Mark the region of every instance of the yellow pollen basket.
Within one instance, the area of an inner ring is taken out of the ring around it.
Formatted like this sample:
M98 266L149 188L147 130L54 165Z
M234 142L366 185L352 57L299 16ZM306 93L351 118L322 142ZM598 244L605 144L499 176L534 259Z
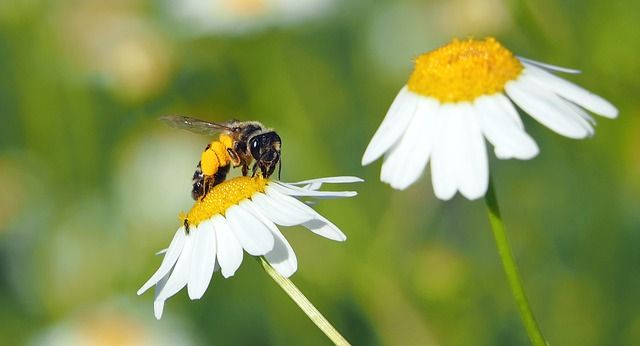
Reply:
M259 175L255 177L247 177L243 176L234 178L223 182L213 187L204 198L198 200L186 215L183 214L179 217L190 226L196 226L201 222L210 218L217 214L224 215L227 209L234 205L239 204L242 200L250 198L255 192L264 192L268 180Z
M422 95L432 97L443 103L449 103L471 101L482 95L489 95L503 91L506 83L517 78L523 69L522 65L512 52L505 48L494 37L489 37L483 40L468 39L464 40L455 39L450 43L435 50L419 56L415 61L415 66L407 84L409 90Z

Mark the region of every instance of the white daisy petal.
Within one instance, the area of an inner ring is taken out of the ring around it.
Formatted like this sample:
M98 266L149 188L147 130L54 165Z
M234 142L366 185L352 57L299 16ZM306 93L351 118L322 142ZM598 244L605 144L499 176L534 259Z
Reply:
M302 186L301 187L301 188L309 190L317 190L321 188L322 184L321 182L315 182Z
M306 220L313 219L316 213L313 209L309 208L298 200L287 193L282 192L275 186L268 186L265 190L266 195L274 202L277 203L283 207L287 208L291 211L301 215L305 215Z
M136 292L139 296L154 285L165 276L167 275L178 259L183 249L185 241L186 235L184 227L180 227L172 240L160 266L147 282Z
M222 275L226 278L233 276L241 264L243 257L243 250L238 240L234 235L226 219L220 215L216 215L211 219L215 232L217 247L217 263L220 266Z
M269 185L270 187L278 190L288 195L295 196L300 196L326 198L352 197L358 194L354 191L317 191L306 189L292 185L279 182L277 182Z
M251 209L253 214L262 222L267 226L274 236L274 248L264 256L267 260L279 273L285 277L290 277L297 269L297 258L291 246L271 220L264 216L260 210L256 207L254 203L248 201L244 201L242 206L248 209Z
M323 183L350 183L363 182L364 180L360 178L351 176L342 176L338 177L333 177L314 179L292 183L287 183L279 182L275 183L285 186L294 186L303 185L298 187L302 188L301 189L314 191L318 190L322 187ZM333 197L323 197L326 198L335 198ZM339 197L344 197L342 196L336 196Z
M416 109L416 114L413 118L402 139L393 148L384 161L381 172L381 180L390 184L393 188L403 190L413 183L418 180L428 162L432 146L433 134L438 131L437 115L436 114L439 104L436 100L425 98L421 98Z
M518 56L517 58L526 65L534 65L548 70L561 72L573 74L578 74L582 72L580 70L562 67L550 64L544 63L534 60Z
M158 300L158 295L162 290L166 284L167 281L169 277L169 273L168 273L163 277L162 277L160 281L156 284L154 292L154 315L156 319L160 320L163 313L164 305L165 300Z
M596 123L595 119L588 114L588 112L579 106L571 102L565 102L565 105L570 108L578 115L582 118L590 125L591 125L592 130ZM590 135L594 135L592 134L596 131L592 131Z
M501 159L508 159L512 158L523 159L530 159L537 155L539 150L535 142L513 119L514 114L508 114L512 112L519 118L511 103L501 94L487 96L481 96L474 101L474 106L476 113L480 120L483 132L487 138L494 146L496 156ZM503 104L507 104L511 109L505 111ZM498 101L499 98L504 101Z
M523 131L525 130L524 125L521 118L512 102L510 101L508 97L503 94L495 94L491 95L492 99L495 103L499 110L505 113L513 124Z
M154 303L154 315L157 320L160 320L162 316L164 308L164 305L165 301L163 300L155 300Z
M212 222L210 219L204 221L198 226L197 233L194 233L194 242L192 256L191 268L187 286L188 294L191 300L200 299L206 290L212 278L216 260L216 239Z
M363 182L364 180L358 177L352 176L339 176L335 177L331 177L319 178L301 181L293 183L287 183L287 185L301 185L317 183L350 183Z
M488 161L484 141L478 120L470 103L458 103L454 105L445 105L438 116L445 124L439 134L440 138L434 150L432 162L432 182L436 196L441 199L448 200L459 190L463 196L469 199L475 199L483 195L488 185Z
M285 198L269 196L269 197L261 193L257 193L252 196L252 200L263 214L268 216L272 221L279 225L286 226L292 226L300 224L309 220L313 219L314 215L306 212L301 212L294 208L289 207L291 201L280 201Z
M274 249L265 255L265 257L270 264L283 276L288 278L297 271L297 258L293 249L286 239L276 227L273 232L275 238Z
M434 134L434 143L431 158L431 169L433 190L436 197L442 200L448 200L453 197L457 189L454 172L450 163L452 155L452 149L449 144L447 139L452 131L458 131L454 128L453 119L453 115L455 112L454 106L445 104L441 108L437 113L438 123L440 123L440 131Z
M542 69L530 64L525 64L525 72L533 79L546 88L548 88L562 97L573 102L582 107L594 113L610 118L616 118L618 113L617 108L601 97L573 83L552 74Z
M159 292L156 300L165 300L175 294L187 284L191 266L192 258L193 240L194 236L190 233L186 235L183 249L171 273L164 287ZM198 231L197 227L194 231Z
M295 223L295 225L301 224L314 233L329 239L338 241L342 241L346 240L346 236L334 225L310 207L302 202L288 195L284 194L270 186L265 189L267 195L272 201L275 206L279 204L279 208L286 208L292 216L299 220L302 219L306 219L303 222ZM271 216L275 215L268 211L263 215L266 215L277 224L281 224L280 222Z
M346 240L346 235L336 226L325 218L317 214L320 217L301 224L312 232L316 234L331 240L342 242Z
M387 151L393 144L397 142L407 127L413 115L419 97L408 90L406 85L399 92L389 109L382 123L375 133L364 154L362 160L362 165L366 165L374 161Z
M526 75L522 75L518 80L506 84L505 89L510 98L521 108L527 113L541 123L557 133L570 138L578 139L587 137L593 133L593 127L581 115L576 113L574 108L567 105L568 101L563 100L553 93L540 87Z
M274 239L270 231L250 212L240 205L235 205L227 209L226 213L226 217L233 232L245 251L254 256L260 256L265 254L273 249Z
M412 159L409 155L410 155L410 149L407 148L408 142L405 135L401 140L401 142L392 147L390 151L384 156L383 163L381 168L380 177L380 181L391 184L391 182L395 180L396 176L401 173L399 167L399 163Z
M484 195L488 186L488 160L484 140L479 122L478 116L475 112L471 104L464 102L457 105L458 109L455 116L458 122L457 127L457 131L450 132L450 134L455 133L454 138L456 151L455 156L450 158L457 163L455 172L457 185L462 195L471 200L476 199Z

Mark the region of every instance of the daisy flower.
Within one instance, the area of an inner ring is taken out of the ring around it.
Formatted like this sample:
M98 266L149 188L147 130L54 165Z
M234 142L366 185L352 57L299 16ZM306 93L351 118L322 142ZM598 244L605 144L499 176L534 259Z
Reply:
M164 255L163 261L158 269L138 291L138 296L155 285L154 311L156 318L161 319L165 301L187 285L188 296L193 300L200 299L208 287L214 272L219 269L225 278L233 276L243 260L243 250L252 256L263 256L283 277L290 277L297 269L297 261L295 253L276 225L285 226L301 225L318 235L336 241L346 241L346 236L339 228L299 199L304 197L327 198L350 197L357 195L352 191L318 191L323 183L349 183L363 181L355 177L339 177L323 178L293 183L273 181L258 177L237 177L217 185L201 200L197 201L190 211L182 216L183 224L177 231Z
M594 134L594 121L585 110L610 118L616 118L618 111L612 104L600 97L570 82L556 76L550 72L578 73L578 71L545 64L515 56L495 39L491 37L482 40L457 40L417 58L414 69L407 83L399 92L363 155L362 164L367 165L384 155L381 173L381 180L400 190L407 188L420 177L430 159L433 190L438 199L449 200L459 191L467 199L475 199L483 196L487 190L489 175L488 160L485 145L485 138L493 145L495 154L500 159L530 159L536 156L539 150L535 141L527 134L514 104L542 124L560 135L577 139L588 137Z

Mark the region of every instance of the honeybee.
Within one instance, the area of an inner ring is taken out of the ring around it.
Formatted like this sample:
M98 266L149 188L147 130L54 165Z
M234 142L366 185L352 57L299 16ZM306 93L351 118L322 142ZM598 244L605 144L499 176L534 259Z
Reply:
M250 165L255 160L251 169L253 177L259 170L263 177L268 178L273 174L277 164L279 168L278 175L280 177L281 163L279 166L281 155L281 139L275 131L266 127L257 121L244 121L232 120L219 123L206 121L184 116L170 115L159 118L163 121L174 128L184 129L197 133L211 136L219 133L218 139L214 140L207 145L201 155L201 159L193 176L192 197L195 201L203 198L212 187L224 181L229 171L230 166L241 167L243 177L248 174Z

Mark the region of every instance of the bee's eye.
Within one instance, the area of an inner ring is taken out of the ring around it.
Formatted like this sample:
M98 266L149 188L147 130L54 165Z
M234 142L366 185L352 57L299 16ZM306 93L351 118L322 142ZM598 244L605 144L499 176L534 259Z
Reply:
M252 156L257 159L260 155L259 144L257 139L256 141L255 137L250 143L250 148Z

